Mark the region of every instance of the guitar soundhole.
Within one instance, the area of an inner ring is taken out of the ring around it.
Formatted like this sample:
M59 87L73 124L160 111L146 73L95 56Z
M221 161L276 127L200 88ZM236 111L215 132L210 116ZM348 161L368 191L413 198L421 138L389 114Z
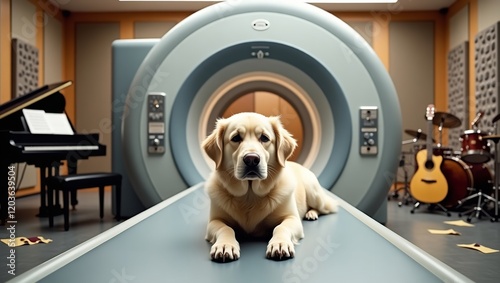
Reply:
M434 162L431 160L427 160L425 163L425 167L428 169L432 169L434 166Z

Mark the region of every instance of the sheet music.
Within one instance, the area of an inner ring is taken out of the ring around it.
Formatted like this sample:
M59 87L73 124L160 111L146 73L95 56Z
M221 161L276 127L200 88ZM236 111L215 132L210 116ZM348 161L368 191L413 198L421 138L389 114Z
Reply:
M23 109L23 114L25 118L30 131L33 134L59 134L70 135L74 134L73 130L65 113L47 113L43 110L27 109Z
M72 135L74 134L73 130L65 113L45 113L45 116L52 130L52 134L57 134Z
M41 110L23 109L23 114L25 118L31 133L36 134L49 134L51 133L51 129L47 122L45 118L45 111Z

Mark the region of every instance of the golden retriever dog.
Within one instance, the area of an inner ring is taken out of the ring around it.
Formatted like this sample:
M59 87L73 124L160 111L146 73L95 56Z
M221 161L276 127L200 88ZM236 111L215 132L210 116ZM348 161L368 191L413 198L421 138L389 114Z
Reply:
M304 237L302 219L316 220L320 214L336 213L338 204L321 186L313 173L301 165L287 160L293 152L297 145L291 134L283 127L279 117L266 117L260 114L247 112L236 114L228 118L218 120L215 129L202 143L202 148L215 163L215 168L205 185L210 201L210 213L207 227L206 240L213 244L210 251L211 260L223 262L237 260L240 256L240 247L236 237L238 231L253 237L271 236L267 246L266 257L274 259L284 259L295 257L294 245Z

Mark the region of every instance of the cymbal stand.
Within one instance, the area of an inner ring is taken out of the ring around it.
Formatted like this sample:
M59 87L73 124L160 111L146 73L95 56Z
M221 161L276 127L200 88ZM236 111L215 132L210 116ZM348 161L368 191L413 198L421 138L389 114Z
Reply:
M494 172L495 170L494 179L495 177L494 184L494 193L495 197L494 204L494 217L491 218L492 223L493 222L497 222L498 220L499 212L498 214L499 206L499 201L498 192L499 188L498 179L498 161L499 163L497 151L498 147L497 148L497 143L495 143L495 147L496 151L495 150Z
M406 145L410 144L415 143L420 139L418 138L413 138L413 139L402 141L402 145Z
M404 194L402 198L398 203L399 208L400 207L404 204L407 205L412 199L412 198L409 191L408 172L405 166L404 155L403 156L403 165L401 166L404 172L404 187L402 188L397 189L399 190L404 189Z
M437 146L439 149L442 145L442 134L443 126L444 122L443 119L441 119L438 127L439 137L439 142Z
M479 191L478 192L465 198L462 200L458 201L459 205L455 208L458 208L468 200L472 199L477 198L477 205L470 209L464 212L459 213L459 218L463 215L467 215L468 213L467 222L471 222L471 219L475 216L476 218L480 218L481 214L483 214L490 218L493 221L495 221L493 217L483 208L487 201L495 201L495 198L492 197L487 194L484 193L481 188L475 188Z
M404 189L404 193L401 201L398 202L398 206L400 207L404 204L406 205L411 201L413 200L410 193L409 188L408 171L406 168L406 163L405 154L410 153L408 154L413 155L415 154L413 150L411 150L408 152L401 151L401 158L399 162L399 167L403 168L404 176L404 186L402 187L397 188L397 172L396 170L394 185L394 190L392 194L388 198L389 201L391 198L397 198L398 196L398 192ZM418 137L418 136L414 138L409 140L402 141L402 145L405 145L417 143L420 137Z
M403 152L405 151L401 152L401 158L399 162L399 167L401 167L404 173L404 185L401 187L397 187L398 180L397 179L397 172L396 170L396 175L394 183L394 190L391 195L388 199L394 198L398 198L399 195L398 192L403 190L404 191L402 199L398 202L398 206L400 207L404 204L408 204L411 198L411 196L409 190L408 172L406 168L406 161L405 154L409 153L411 154L414 152Z
M498 176L499 178L498 163L500 162L499 157L498 144L498 140L494 139L495 145L494 172L494 193L495 197L494 206L494 217L490 219L493 223L498 221L499 211L498 213L499 207L499 198L498 193L499 187ZM495 133L497 134L498 130L496 121L494 123Z
M449 217L451 216L451 214L444 206L439 203L432 203L434 204L429 204L429 206L428 210L432 210L436 207L440 209L443 212ZM414 205L414 206L410 212L411 213L413 214L415 211L415 210L419 208L422 203L420 202L416 202Z

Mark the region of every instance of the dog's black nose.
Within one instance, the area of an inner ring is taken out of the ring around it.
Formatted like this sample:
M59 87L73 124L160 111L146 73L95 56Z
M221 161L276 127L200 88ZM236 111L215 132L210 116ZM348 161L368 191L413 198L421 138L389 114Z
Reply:
M244 163L248 166L257 166L260 162L260 158L258 154L252 153L247 153L243 158Z

